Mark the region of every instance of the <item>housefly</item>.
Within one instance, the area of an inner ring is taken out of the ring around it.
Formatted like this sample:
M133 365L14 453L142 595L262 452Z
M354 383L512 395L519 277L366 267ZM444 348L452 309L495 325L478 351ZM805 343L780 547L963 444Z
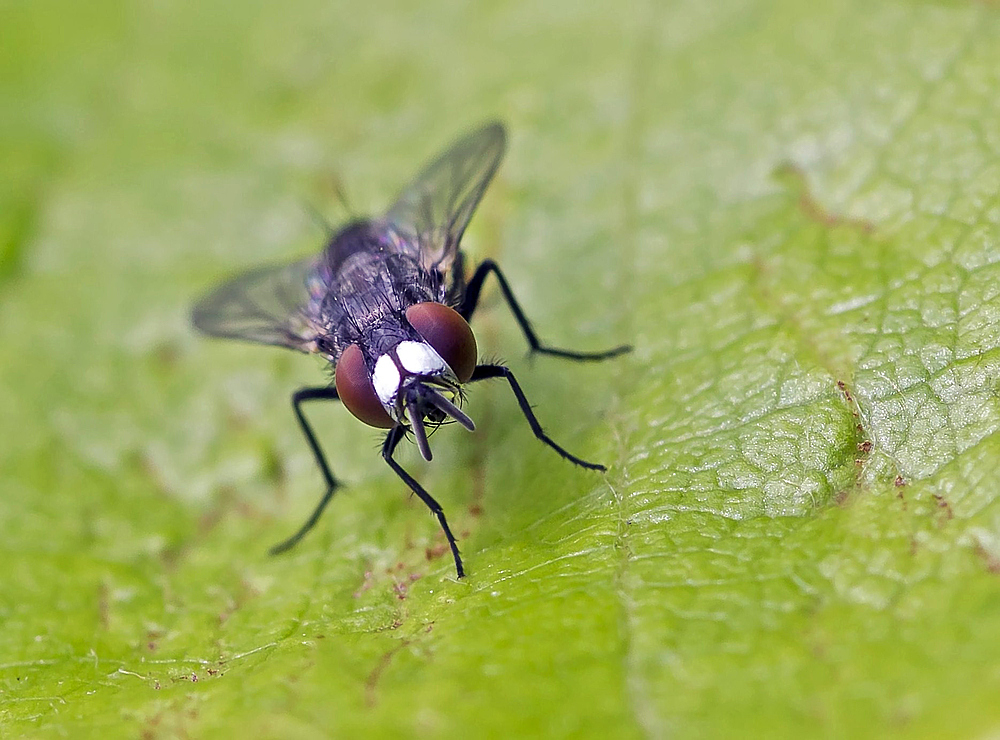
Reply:
M477 363L477 344L469 324L486 278L493 274L532 351L575 360L601 360L629 351L628 345L590 354L548 347L539 341L495 261L484 259L466 282L460 239L500 163L506 144L505 128L494 121L457 140L410 182L384 216L351 222L333 234L320 254L285 264L255 269L225 282L203 298L193 309L193 325L206 334L278 346L322 356L333 368L333 384L300 389L292 395L293 410L325 481L325 493L306 523L292 536L270 550L274 555L292 548L316 523L339 485L302 407L307 401L340 400L354 416L371 426L388 430L381 447L382 458L436 516L453 553L458 578L465 575L456 540L437 501L393 458L400 440L411 433L423 458L431 460L428 432L449 421L474 431L474 423L462 409L464 384L497 378L507 381L535 437L574 464L603 472L605 466L583 460L560 447L543 430L512 371L505 364Z

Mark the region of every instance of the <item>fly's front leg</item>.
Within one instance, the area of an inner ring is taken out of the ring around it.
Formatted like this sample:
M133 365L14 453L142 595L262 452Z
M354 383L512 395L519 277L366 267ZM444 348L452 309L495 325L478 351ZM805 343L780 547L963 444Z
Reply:
M463 301L458 311L468 322L477 307L484 280L491 272L495 274L504 297L529 344L531 351L579 361L592 361L610 358L628 352L632 349L630 345L623 345L609 350L598 352L579 352L550 347L542 344L535 333L512 292L506 279L495 262L489 259L481 262L467 286Z
M405 427L398 425L389 431L384 441L382 449L382 456L392 469L406 484L428 507L437 518L445 534L453 554L458 578L463 578L465 574L456 540L451 531L442 508L435 499L428 494L393 458L394 451L405 434Z
M304 524L293 536L269 549L269 554L276 555L284 552L295 546L316 524L339 484L333 476L321 447L301 408L304 402L314 400L338 400L337 390L333 387L302 388L293 394L292 400L293 408L300 426L305 436L326 483L326 490L318 505Z
M588 462L570 453L556 443L546 434L535 416L525 395L511 370L506 366L494 364L481 364L476 367L471 377L470 382L494 378L505 378L508 382L529 425L535 437L554 450L562 457L582 467L595 470L606 471L605 465Z

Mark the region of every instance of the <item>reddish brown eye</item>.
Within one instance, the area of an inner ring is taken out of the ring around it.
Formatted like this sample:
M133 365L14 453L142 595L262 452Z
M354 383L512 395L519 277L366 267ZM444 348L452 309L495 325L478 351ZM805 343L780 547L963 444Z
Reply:
M353 415L363 422L371 426L390 429L395 423L384 409L376 394L366 368L362 351L358 345L353 344L347 347L338 360L335 372L335 383L339 398Z
M453 309L437 302L424 302L409 307L406 312L407 319L411 325L423 338L448 364L462 383L467 382L471 377L477 363L477 347L474 335L467 321Z

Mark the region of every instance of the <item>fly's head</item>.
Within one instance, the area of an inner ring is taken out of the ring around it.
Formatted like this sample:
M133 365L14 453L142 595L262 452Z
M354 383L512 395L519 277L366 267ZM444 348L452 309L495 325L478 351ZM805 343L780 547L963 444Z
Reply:
M351 413L370 426L390 428L400 424L411 427L422 455L428 461L431 457L425 425L437 426L451 418L469 430L474 430L474 422L460 409L462 385L471 378L477 359L476 340L466 320L450 307L434 302L422 302L409 307L406 312L407 321L414 331L413 339L403 340L375 359L373 367L369 370L360 347L353 343L341 355L336 366L336 385L339 397Z

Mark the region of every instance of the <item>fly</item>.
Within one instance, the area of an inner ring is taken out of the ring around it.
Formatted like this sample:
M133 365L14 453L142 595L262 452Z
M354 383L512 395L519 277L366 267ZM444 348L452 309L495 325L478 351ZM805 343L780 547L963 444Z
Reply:
M484 281L492 273L532 351L574 360L602 360L630 351L628 345L601 352L584 353L549 347L540 342L495 261L484 259L466 282L460 240L501 160L507 143L504 126L494 121L455 141L447 150L423 169L382 217L351 222L332 236L320 254L285 264L258 268L223 283L197 303L192 314L195 327L206 334L278 346L323 356L335 371L332 385L302 388L291 396L294 413L325 481L326 491L310 517L296 533L270 550L273 555L292 548L313 528L339 485L302 407L307 401L340 400L354 416L370 426L388 429L380 450L385 462L434 513L450 545L459 579L465 575L459 549L441 506L393 457L399 442L411 432L423 459L432 460L427 432L451 420L474 432L474 423L462 409L464 384L497 378L506 380L536 438L576 465L603 472L606 468L569 453L545 434L512 371L505 364L477 363L477 344L469 322L478 304Z

